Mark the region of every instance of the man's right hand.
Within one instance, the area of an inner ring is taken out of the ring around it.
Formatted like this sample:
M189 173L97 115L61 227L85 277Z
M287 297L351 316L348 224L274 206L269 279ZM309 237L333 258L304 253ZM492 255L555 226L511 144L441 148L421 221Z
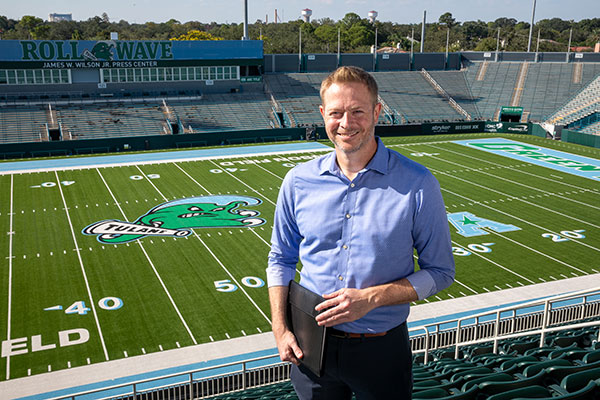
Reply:
M288 361L294 364L299 365L300 361L303 357L303 353L298 344L296 339L294 335L290 330L286 328L282 333L276 333L274 328L274 334L276 341L280 357L282 361Z
M271 307L272 321L272 329L277 345L281 360L291 362L297 365L303 357L303 353L298 344L294 334L291 332L286 323L286 308L288 292L288 286L274 286L269 288L269 295Z

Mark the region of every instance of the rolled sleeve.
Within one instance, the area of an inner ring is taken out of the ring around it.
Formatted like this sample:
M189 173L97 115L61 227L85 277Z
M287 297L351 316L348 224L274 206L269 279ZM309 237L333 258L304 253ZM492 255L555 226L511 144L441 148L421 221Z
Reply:
M299 246L302 239L297 226L294 213L294 204L293 169L286 176L282 184L279 194L274 216L273 229L271 241L271 250L268 257L268 266L266 270L268 286L287 286L290 281L294 279L299 258Z
M432 174L424 180L420 194L420 205L415 219L414 242L418 255L419 270L407 277L417 293L419 300L426 298L439 292L450 286L454 280L455 272L455 266L452 251L451 241L446 211L441 193L439 184Z

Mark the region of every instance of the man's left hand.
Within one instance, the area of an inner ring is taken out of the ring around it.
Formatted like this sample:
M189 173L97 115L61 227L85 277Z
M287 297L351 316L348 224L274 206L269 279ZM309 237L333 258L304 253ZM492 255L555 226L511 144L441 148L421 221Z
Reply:
M318 325L329 327L343 323L351 322L361 318L375 307L369 296L368 289L362 289L344 288L330 294L322 295L326 300L315 307L315 310L319 312L322 311L316 318Z

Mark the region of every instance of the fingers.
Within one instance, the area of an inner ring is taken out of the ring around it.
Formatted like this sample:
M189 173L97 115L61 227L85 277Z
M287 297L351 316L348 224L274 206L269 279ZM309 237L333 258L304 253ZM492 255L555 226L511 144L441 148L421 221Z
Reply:
M287 331L278 341L278 348L280 357L282 361L287 361L299 365L300 361L303 357L303 353L298 344L295 337L292 332Z

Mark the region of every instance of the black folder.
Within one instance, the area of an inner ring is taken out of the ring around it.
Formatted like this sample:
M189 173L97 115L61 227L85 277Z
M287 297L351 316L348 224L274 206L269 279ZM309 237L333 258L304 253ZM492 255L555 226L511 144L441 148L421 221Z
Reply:
M296 337L297 342L303 353L302 364L315 374L320 377L322 372L325 346L326 328L317 324L315 318L319 313L315 310L315 306L325 300L319 295L305 288L296 282L292 280L289 285L288 306L287 315L288 321L288 325Z

